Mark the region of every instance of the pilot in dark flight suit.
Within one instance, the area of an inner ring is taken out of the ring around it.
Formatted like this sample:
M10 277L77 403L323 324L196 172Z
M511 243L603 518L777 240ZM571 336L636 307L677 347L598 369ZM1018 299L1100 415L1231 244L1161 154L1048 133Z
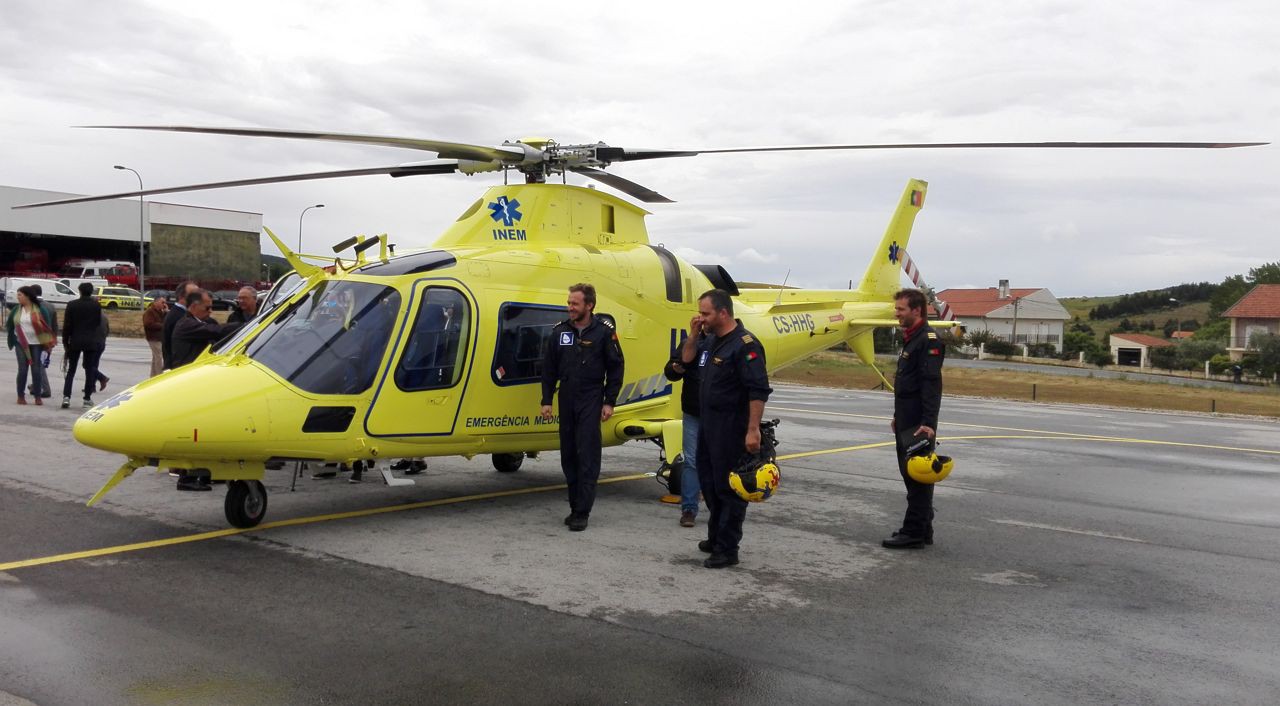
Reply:
M760 424L765 404L770 393L763 348L760 342L734 318L732 299L727 292L718 289L707 292L700 298L699 309L707 335L697 355L696 363L700 376L700 425L696 464L703 495L709 509L708 538L698 544L699 549L712 555L703 562L706 568L722 568L739 563L738 554L748 502L738 496L729 484L729 474L747 453L757 453L760 448Z
M942 390L942 370L946 347L926 320L927 304L920 290L906 289L895 294L895 315L902 329L904 343L899 358L894 381L894 414L891 427L895 434L899 470L907 490L907 508L901 528L881 543L883 547L895 549L914 548L933 544L933 485L916 481L907 472L906 448L917 438L928 438L935 444Z
M571 531L585 531L593 505L601 462L602 439L601 424L612 416L617 397L622 385L624 362L620 344L612 325L594 314L596 299L594 287L588 283L570 286L567 304L569 319L555 326L547 343L542 373L542 417L549 421L552 417L552 399L559 386L559 431L562 468L568 485L568 496L571 513L564 520Z

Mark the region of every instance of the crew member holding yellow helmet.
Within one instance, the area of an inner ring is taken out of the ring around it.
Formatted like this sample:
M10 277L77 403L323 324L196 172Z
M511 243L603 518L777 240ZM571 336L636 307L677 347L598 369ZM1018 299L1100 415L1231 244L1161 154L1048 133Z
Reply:
M717 569L739 564L738 554L748 502L730 486L730 477L735 465L746 453L757 454L761 449L761 422L765 405L770 393L763 348L760 342L734 318L732 298L725 290L715 289L704 293L699 300L699 311L703 328L707 334L697 352L696 361L683 361L697 366L700 379L700 424L696 465L704 498L709 509L708 538L698 544L698 549L711 555L703 562L706 568Z
M886 549L916 548L933 543L933 484L917 480L909 471L909 463L920 456L938 458L933 454L942 392L942 368L945 355L945 345L927 322L927 304L921 290L903 289L895 294L895 315L903 333L903 347L898 359L894 382L894 414L891 427L895 434L897 457L900 473L907 490L907 508L901 528L881 543ZM950 458L939 465L950 471Z

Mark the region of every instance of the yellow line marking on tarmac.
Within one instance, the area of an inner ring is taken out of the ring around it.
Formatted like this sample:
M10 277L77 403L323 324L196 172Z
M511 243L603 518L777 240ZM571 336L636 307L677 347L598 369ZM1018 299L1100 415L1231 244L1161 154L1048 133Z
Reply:
M837 453L851 451L890 446L895 445L894 441L879 442L853 446L807 452L803 452L777 456L778 460L785 460Z
M0 564L0 572L31 567L196 542L277 528L297 526L476 501L538 493L566 489L565 483L477 494L388 506L267 522L251 528L231 528L169 538L37 558ZM1011 439L1085 441L1163 445L1272 454L1280 455L1280 451L1207 445L1190 443L1089 435L1063 432L1039 431L1037 435L996 435L940 436L939 441ZM781 455L778 460L786 460L892 446L893 440L822 450ZM651 472L599 479L598 484L616 483L652 477ZM800 409L774 408L780 410L879 419L884 418L874 416ZM1036 431L977 425L952 424L956 426L1018 431Z
M0 564L0 572L30 567L195 542L277 528L295 526L461 503L566 489L566 484L550 485L470 495L352 511L266 522L251 528L231 528L182 536L70 553ZM623 476L600 479L597 484L614 483L652 477L652 474L632 474Z
M1092 434L1006 427L997 426L946 422L945 426L1018 432L1053 435L1046 438L1072 438L1131 443L1138 443L1219 450L1280 455L1280 450L1239 447L1194 443L1131 438ZM769 407L770 410L785 411L888 421L889 417L811 409L780 407ZM987 437L991 438L1020 438L1018 437ZM939 438L945 440L947 436Z

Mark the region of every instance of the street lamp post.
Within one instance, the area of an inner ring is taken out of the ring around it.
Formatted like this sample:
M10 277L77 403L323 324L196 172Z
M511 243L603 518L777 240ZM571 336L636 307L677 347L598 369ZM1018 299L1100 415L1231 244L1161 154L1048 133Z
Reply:
M302 246L303 217L308 210L315 208L324 208L325 204L316 204L305 208L301 211L299 218L298 249L300 253Z
M1180 316L1175 315L1175 319L1176 329L1179 334L1180 332ZM1178 299L1170 297L1169 300L1174 306L1176 308L1179 303Z
M143 182L139 173L135 170L126 166L120 165L114 165L114 169L120 170L124 170L132 172L138 180L139 186L139 201L140 231L139 250L138 273L138 287L140 294L145 300L145 283L144 279L145 257L145 231L146 227L145 210L145 204L142 192L144 191Z

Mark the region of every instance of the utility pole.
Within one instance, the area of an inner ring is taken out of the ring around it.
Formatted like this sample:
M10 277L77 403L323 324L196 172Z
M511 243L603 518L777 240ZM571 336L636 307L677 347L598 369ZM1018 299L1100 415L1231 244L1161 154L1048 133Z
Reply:
M1015 297L1013 302L1014 306L1014 312L1012 326L1011 340L1010 342L1015 345L1017 344L1016 335L1020 297Z
M114 169L133 172L139 183L139 205L140 229L138 275L138 288L140 295L140 302L145 306L144 262L145 252L145 227L146 223L144 198L142 194L144 190L142 178L136 170L122 165L114 165Z
M309 206L303 209L299 217L298 242L298 252L300 252L302 248L302 238L303 218L306 212L314 208L324 208L326 204L314 204L316 205Z

